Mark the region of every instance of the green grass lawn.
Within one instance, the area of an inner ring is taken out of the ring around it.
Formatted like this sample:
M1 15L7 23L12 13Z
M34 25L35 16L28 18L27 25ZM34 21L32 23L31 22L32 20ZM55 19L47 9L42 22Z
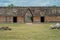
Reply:
M42 24L44 23L38 24L11 24L7 23L9 24L0 24L0 28L2 26L8 26L13 29L11 31L7 30L8 31L4 30L0 30L0 40L60 40L60 29L53 29L53 30L48 27L52 24L53 25L56 23L46 23Z

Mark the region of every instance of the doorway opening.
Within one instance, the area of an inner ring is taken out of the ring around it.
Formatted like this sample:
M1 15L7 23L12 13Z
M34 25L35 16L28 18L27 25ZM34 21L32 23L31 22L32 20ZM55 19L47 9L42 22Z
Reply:
M25 15L25 23L32 23L33 22L33 18L32 13L29 12L31 11L27 11L27 13Z
M41 22L44 22L44 16L41 17Z
M13 22L16 23L17 23L17 17L13 17Z

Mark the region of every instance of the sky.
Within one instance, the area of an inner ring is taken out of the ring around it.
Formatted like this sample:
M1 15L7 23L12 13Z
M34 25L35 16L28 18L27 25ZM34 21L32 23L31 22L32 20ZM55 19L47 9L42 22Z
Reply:
M54 6L52 5L60 6L60 0L0 0L0 6L9 6L7 5L14 4L16 6Z

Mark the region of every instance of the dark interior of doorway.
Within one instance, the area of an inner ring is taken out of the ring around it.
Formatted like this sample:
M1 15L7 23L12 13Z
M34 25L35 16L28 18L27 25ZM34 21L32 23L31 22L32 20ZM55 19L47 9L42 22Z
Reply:
M17 17L13 17L13 23L17 23Z
M33 17L31 15L31 20L33 23Z
M44 16L41 17L41 22L44 22Z

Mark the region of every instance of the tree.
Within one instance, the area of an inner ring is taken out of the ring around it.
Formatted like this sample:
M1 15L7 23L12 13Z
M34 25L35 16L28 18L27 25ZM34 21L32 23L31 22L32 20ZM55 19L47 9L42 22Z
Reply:
M10 5L7 6L9 7L14 7L14 4L10 4Z
M10 10L12 7L12 10L14 6L15 8L14 4L11 4L7 6L7 10ZM6 17L6 23L7 21L7 15ZM7 11L6 12L7 14Z

